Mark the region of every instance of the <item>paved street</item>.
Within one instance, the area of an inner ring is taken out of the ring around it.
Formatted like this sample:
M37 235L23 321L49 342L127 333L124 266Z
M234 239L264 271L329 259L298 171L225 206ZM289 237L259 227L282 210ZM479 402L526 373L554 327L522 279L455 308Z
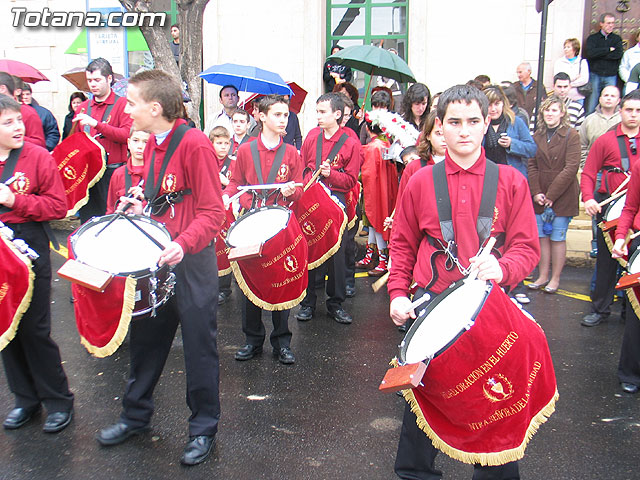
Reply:
M344 304L356 319L351 326L340 325L325 316L323 304L319 305L314 319L306 324L290 319L297 364L283 367L271 356L268 342L261 357L245 363L233 360L234 351L244 343L240 322L240 294L236 285L231 300L218 311L222 416L214 454L205 464L190 468L180 467L179 460L186 438L185 376L180 336L176 340L155 395L156 410L151 432L117 447L101 448L93 438L98 430L118 417L128 366L128 347L126 343L112 356L102 360L90 356L80 344L69 299L70 289L67 281L55 279L53 287L53 336L58 343L76 402L74 422L59 435L46 435L40 430L44 415L16 432L0 431L0 478L7 480L44 479L241 479L391 479L404 400L395 395L378 393L377 388L402 337L388 318L388 298L386 293L373 294L370 278L358 278L358 295ZM615 375L624 324L615 312L609 321L595 328L583 328L578 322L590 307L585 301L591 270L567 267L561 287L572 295L533 294L529 310L546 331L554 361L560 395L556 412L534 437L521 464L522 479L637 479L640 444L640 397L622 394ZM441 455L437 461L448 479L470 479L472 468ZM4 376L0 374L0 413L8 412L14 404ZM62 264L63 258L53 252L54 271Z

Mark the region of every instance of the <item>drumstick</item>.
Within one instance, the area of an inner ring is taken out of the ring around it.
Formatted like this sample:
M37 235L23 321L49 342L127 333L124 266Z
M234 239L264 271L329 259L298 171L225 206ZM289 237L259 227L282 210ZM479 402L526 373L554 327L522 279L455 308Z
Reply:
M629 242L629 241L634 239L640 236L640 231L639 231L629 235L625 242L625 244Z
M305 191L316 181L319 176L321 172L321 170L319 167L318 169L314 174L306 185L303 190Z
M273 184L255 185L245 185L236 187L239 190L243 190L243 193L246 193L246 190L261 190L280 189L288 185L287 183L271 183ZM305 184L301 183L294 183L294 187L301 187Z
M395 212L396 211L395 208L394 209L389 217L391 219L393 219ZM384 231L385 231L390 227L386 226L385 226L383 230Z
M496 237L490 237L484 247L477 256L479 262L483 261L488 258L490 254L492 249L496 242ZM468 276L467 275L467 280L471 280L471 281L476 279L478 273L478 269L472 269Z
M4 182L3 183L4 185L9 186L17 180L22 175L16 174L13 175L13 176L8 179Z
M611 195L615 195L629 182L631 177L627 174L625 172L626 177L624 181L617 187Z
M599 203L598 204L599 208L600 207L604 206L622 196L626 194L628 190L624 189L626 190L622 190Z
M166 247L149 233L141 227L128 216L126 215L122 215L122 218L126 219L128 221L136 228L142 233L152 242L159 248L164 251Z
M377 293L387 282L389 277L390 273L388 270L387 272L372 284L372 290Z
M411 311L416 309L429 300L430 300L431 296L427 293L425 293L425 294L415 301L410 304L405 311L406 314L409 314Z

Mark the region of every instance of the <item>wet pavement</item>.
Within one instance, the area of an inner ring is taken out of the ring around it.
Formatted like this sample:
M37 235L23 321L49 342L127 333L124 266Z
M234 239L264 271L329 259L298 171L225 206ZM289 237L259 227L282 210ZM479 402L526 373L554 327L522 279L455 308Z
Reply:
M181 342L178 334L154 397L156 408L151 432L114 447L101 448L93 438L98 430L118 418L128 367L128 347L126 343L112 356L101 360L90 356L81 345L74 322L68 281L55 279L53 286L53 338L58 342L71 387L76 397L74 422L58 435L45 435L41 430L44 414L17 431L0 431L0 479L209 479L394 479L393 467L404 402L398 395L378 393L378 386L402 337L388 318L388 295L371 291L371 278L357 278L357 297L347 300L344 307L355 316L353 325L344 326L326 317L323 304L319 304L313 321L302 323L290 318L297 364L284 367L273 358L267 341L262 355L248 362L235 361L232 354L244 343L240 314L240 293L236 285L231 299L218 310L222 416L215 451L204 464L186 469L178 461L186 441L188 410L185 403L185 377ZM528 309L545 329L554 361L560 395L556 412L533 438L520 465L522 479L638 479L640 442L640 397L622 393L617 382L616 371L624 324L619 319L619 302L609 321L591 329L578 324L590 305L585 301L591 270L566 267L561 287L572 295L533 294ZM448 479L469 479L473 468L440 455L436 463ZM14 405L4 376L0 374L0 416ZM63 258L53 252L54 271L63 263Z

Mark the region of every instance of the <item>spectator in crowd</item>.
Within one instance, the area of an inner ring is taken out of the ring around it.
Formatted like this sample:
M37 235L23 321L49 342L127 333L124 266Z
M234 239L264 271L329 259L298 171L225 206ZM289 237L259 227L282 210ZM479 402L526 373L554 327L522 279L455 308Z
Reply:
M32 87L27 83L23 84L22 97L22 102L23 104L32 106L36 111L42 123L46 146L47 150L52 151L59 142L60 140L60 131L56 120L52 112L39 104L32 96Z
M44 148L46 147L42 124L39 117L33 108L28 105L21 104L20 108L25 130L24 138L26 142L29 142ZM21 97L22 81L18 79L20 87L16 90L16 81L13 76L5 72L0 72L0 95L8 96L15 100L16 91L20 92Z
M325 92L331 92L336 84L347 82L351 82L353 76L351 68L347 66L341 65L331 59L327 59L323 67L323 80L325 88ZM343 48L338 45L334 45L331 51L331 55L338 53Z
M86 101L86 95L82 92L78 91L71 94L68 109L69 111L65 117L64 122L62 138L64 140L70 133L73 126L72 120L73 120L76 111L82 102Z
M346 126L350 128L358 135L360 131L359 121L360 115L360 109L358 104L359 96L357 88L352 83L347 82L334 85L333 92L346 94L349 97L353 105L352 114L350 118L347 122Z
M490 120L490 125L485 134L483 144L485 149L486 157L498 164L506 164L511 165L527 177L527 159L535 155L536 151L536 146L525 124L521 119L516 117L501 87L493 85L483 90L489 101L488 113Z
M514 112L517 118L522 119L526 126L529 121L529 116L524 108L518 105L518 101L515 88L512 82L502 82L501 87L511 106L511 108Z
M595 110L600 94L603 88L608 85L616 85L618 69L620 61L623 55L623 46L621 37L613 32L615 25L615 18L613 14L609 13L605 13L600 16L600 30L587 38L584 55L589 64L590 78L590 82L592 86L592 92L587 101L586 113L589 114Z
M624 89L624 93L625 95L630 92L638 88L640 84L640 62L632 68L628 78L628 80L625 84Z
M254 137L258 137L261 131L262 126L259 114L259 102L261 97L256 97L250 102L250 106L251 118L252 123L249 127L248 132L249 136Z
M475 81L480 83L482 86L481 90L491 85L491 80L489 76L484 74L480 74L474 78Z
M533 115L536 103L537 89L537 82L532 77L532 69L531 64L527 62L524 62L517 66L516 72L518 79L514 84L518 101L518 105L526 110L529 118ZM543 88L542 98L539 100L543 101L546 97L546 93Z
M588 62L580 56L580 42L575 38L570 38L565 41L563 46L564 56L556 60L554 67L554 75L563 72L569 74L571 87L568 95L570 99L578 101L583 105L585 97L578 91L578 87L581 87L589 82L589 71Z
M440 96L441 96L442 92L437 92L439 93L434 94L431 100L430 112L431 111L435 111L437 108L438 101Z
M571 81L569 75L563 71L554 76L553 94L560 98L565 102L569 116L569 126L572 128L579 129L583 122L585 115L585 111L581 103L573 100L568 96L571 89ZM532 115L530 122L530 132L535 132L535 119Z
M577 175L580 162L580 141L578 132L569 126L569 115L564 100L554 95L541 103L538 125L534 138L538 151L529 161L529 183L537 221L541 252L539 264L538 278L528 286L533 290L542 289L546 293L552 294L557 292L566 256L566 235L571 218L579 214L579 190Z
M215 126L224 126L229 132L230 136L234 135L231 115L237 108L239 100L238 89L232 85L224 85L219 92L219 100L223 107L219 114L214 117L212 126L207 130L211 131Z
M622 57L618 70L619 75L623 82L627 83L629 80L631 71L636 65L640 63L640 29L634 31L629 43L633 45L625 51Z
M421 83L416 83L410 86L403 98L401 109L403 119L413 125L418 131L422 130L425 119L429 111L429 107L431 98L430 92L427 86Z
M302 146L302 134L300 128L299 121L298 117L296 113L290 110L289 113L288 120L286 128L286 132L283 138L284 142L293 146L299 151ZM290 99L289 95L285 95L285 97L288 101Z
M179 66L180 62L180 30L178 24L173 24L170 31L172 39L170 44L171 50L176 62Z

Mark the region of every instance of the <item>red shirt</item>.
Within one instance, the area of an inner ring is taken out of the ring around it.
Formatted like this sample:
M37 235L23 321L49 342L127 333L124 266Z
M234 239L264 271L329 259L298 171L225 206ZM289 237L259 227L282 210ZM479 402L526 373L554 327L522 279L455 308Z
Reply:
M429 243L428 236L443 241L436 206L436 201L433 183L433 166L421 169L410 179L396 210L392 232L391 270L388 284L388 288L391 299L401 296L407 296L413 278L422 288L429 284L433 276L430 264L431 256L436 248ZM500 165L498 188L491 236L503 234L504 244L498 248L502 256L498 260L503 272L502 286L514 286L531 272L538 262L540 254L537 227L526 179L517 170L505 165ZM483 185L486 159L483 148L480 158L467 170L462 169L447 155L444 161L452 209L452 216L458 251L458 259L464 268L469 266L469 258L477 254L479 244L476 226ZM438 294L463 276L456 268L448 272L444 267L446 255L437 255L435 263L439 278L430 290Z
M41 222L57 219L64 218L67 212L67 203L64 188L54 160L46 149L34 145L25 141L24 145L15 167L14 174L19 172L23 174L19 179L12 183L9 187L15 195L15 201L12 211L0 215L0 221L7 223L24 223L32 221ZM4 170L5 162L1 162L0 167L0 176Z
M601 193L606 193L605 186L608 185L608 192L612 193L624 180L626 176L622 173L604 171L604 167L611 167L622 168L620 150L618 144L618 136L624 137L630 162L630 171L632 171L636 161L640 156L640 132L636 137L637 150L635 155L632 154L628 137L622 133L621 126L617 125L615 129L608 131L598 138L593 144L587 157L581 177L580 185L583 203L594 198L597 174L601 171L603 170L602 181Z
M99 121L96 127L91 127L89 133L92 137L101 134L96 138L108 154L108 164L125 163L127 160L127 140L129 136L132 124L130 116L123 111L126 105L126 100L123 96L115 102L115 94L113 90L104 102L96 102L94 98L89 99L81 103L75 113L86 113L88 110L89 102L91 102L91 117ZM108 106L114 104L114 105L108 117L103 123L102 119L104 114ZM83 128L78 125L76 131L81 131Z
M398 189L396 206L400 201L400 199L408 183L410 178L418 171L422 168L422 159L414 159L413 161L409 162L403 171L402 174ZM435 165L433 159L430 155L426 166L431 165Z
M347 133L348 137L331 164L330 176L326 177L320 176L321 181L331 190L345 193L353 188L358 177L360 167L363 162L363 151L360 143L341 126L334 135L329 139L324 138L322 146L322 161L326 160L332 149L339 140L343 133ZM301 154L305 167L305 185L317 170L316 161L317 141L323 132L322 128L316 127L309 132L304 141L301 150Z
M128 193L126 188L125 177L127 171L131 177L131 186L138 186L144 175L144 165L134 166L131 163L131 159L129 158L126 165L120 167L115 170L110 180L106 208L106 214L114 213L116 207L120 201L120 197L124 196Z
M216 158L211 142L199 129L191 128L185 134L170 160L160 184L158 195L187 189L191 189L191 194L184 195L181 202L174 205L175 214L172 219L170 207L163 216L151 216L166 225L173 240L182 246L184 253L194 254L199 252L210 244L218 234L224 218L224 213ZM167 149L174 131L184 120L178 119L169 135L161 144L157 146L155 135L151 136L144 151L145 176L145 186L149 183L149 169L155 152L154 174L158 176Z
M252 142L248 142L239 147L231 180L225 191L231 198L237 191L237 187L244 185L256 185L261 183L258 179L253 160L250 146ZM285 143L286 151L281 166L275 179L274 183L286 183L291 181L302 183L302 174L303 168L302 161L295 147ZM276 150L284 143L281 137L278 146L273 149L269 149L263 144L261 136L256 138L262 172L265 183L275 159ZM251 205L252 195L249 193L241 195L239 200L242 207L249 209ZM287 201L296 201L303 193L302 187L296 187L294 194L287 198ZM273 204L277 195L271 195L266 204Z
M46 145L42 122L34 108L29 105L21 104L20 108L23 122L25 126L25 141L30 142L36 145L46 148Z

